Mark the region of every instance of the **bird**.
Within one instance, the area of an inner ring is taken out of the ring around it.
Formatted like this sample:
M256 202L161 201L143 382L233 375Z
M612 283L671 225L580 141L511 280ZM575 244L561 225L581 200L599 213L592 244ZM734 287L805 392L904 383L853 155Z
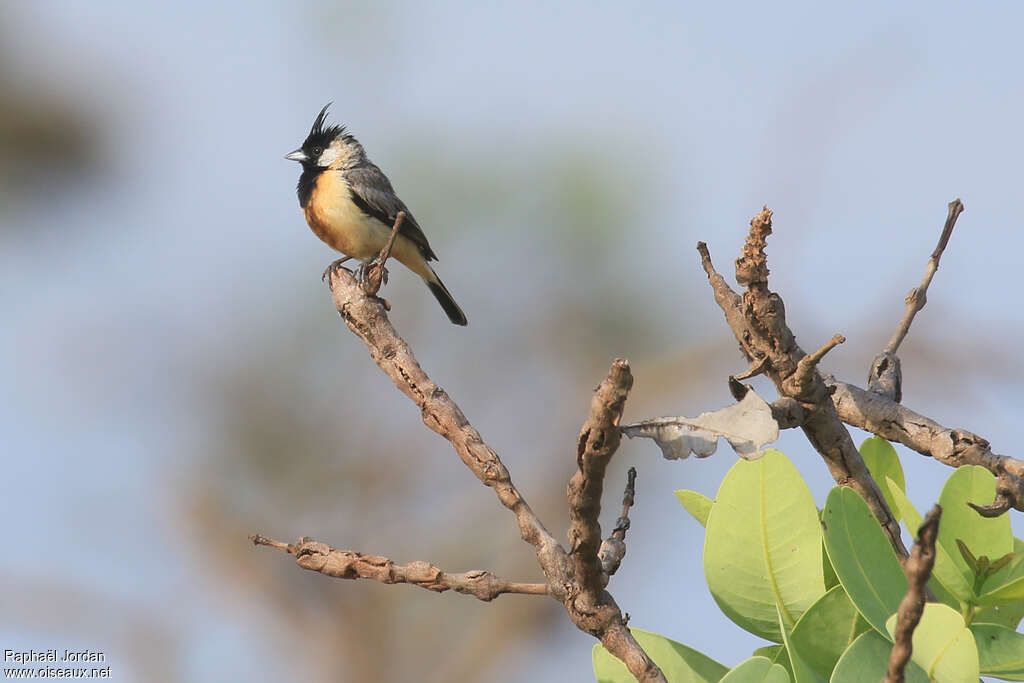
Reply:
M405 213L391 252L393 257L422 278L453 324L465 326L468 319L428 262L438 260L418 222L397 194L384 172L368 158L362 145L343 125L326 125L329 102L319 113L301 147L286 155L286 159L299 162L303 168L297 186L299 203L308 225L321 240L346 256L331 267L354 257L364 264L356 274L365 275L367 266L377 257L390 237L399 212Z

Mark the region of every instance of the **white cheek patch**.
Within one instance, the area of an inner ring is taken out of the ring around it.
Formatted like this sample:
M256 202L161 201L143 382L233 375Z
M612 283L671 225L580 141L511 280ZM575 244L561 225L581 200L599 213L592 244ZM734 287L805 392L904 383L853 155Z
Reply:
M343 145L339 142L335 140L328 148L323 151L317 161L317 165L321 167L329 167L339 159L344 153Z

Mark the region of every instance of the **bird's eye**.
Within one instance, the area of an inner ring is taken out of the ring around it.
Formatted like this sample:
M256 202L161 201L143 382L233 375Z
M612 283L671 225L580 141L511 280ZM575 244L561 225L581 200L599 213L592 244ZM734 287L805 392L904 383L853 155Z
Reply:
M311 150L311 155L314 159L319 157L323 153L323 148L319 146L314 146Z

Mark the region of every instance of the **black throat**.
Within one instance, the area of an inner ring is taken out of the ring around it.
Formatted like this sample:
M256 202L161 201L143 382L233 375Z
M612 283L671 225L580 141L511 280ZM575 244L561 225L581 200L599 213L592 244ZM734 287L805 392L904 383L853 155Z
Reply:
M306 208L312 194L315 184L317 178L325 169L314 166L303 164L303 171L299 179L297 186L297 193L300 205L303 209Z

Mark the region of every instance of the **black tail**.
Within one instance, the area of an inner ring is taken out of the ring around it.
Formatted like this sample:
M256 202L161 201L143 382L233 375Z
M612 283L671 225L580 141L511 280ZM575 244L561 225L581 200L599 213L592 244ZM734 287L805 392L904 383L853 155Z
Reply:
M457 325L465 326L468 322L466 316L454 300L452 296L438 277L434 273L434 281L425 281L433 294L444 310L451 322Z

